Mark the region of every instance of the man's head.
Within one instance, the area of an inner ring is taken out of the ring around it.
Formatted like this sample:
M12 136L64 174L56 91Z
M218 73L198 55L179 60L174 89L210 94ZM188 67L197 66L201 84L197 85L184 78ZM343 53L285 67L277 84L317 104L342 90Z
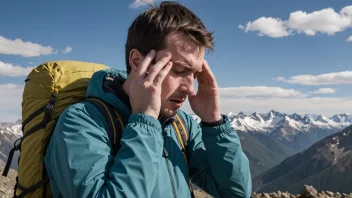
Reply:
M194 83L195 75L202 70L204 58L204 53L206 49L213 49L213 38L212 33L208 32L199 18L191 11L177 3L168 1L160 3L160 6L151 8L137 17L128 30L128 36L126 44L126 64L128 75L132 68L136 68L140 62L151 49L155 49L157 53L154 63L163 57L166 52L170 52L172 56L173 67L165 79L162 86L161 101L161 115L169 117L174 116L177 112L177 110L184 101L188 95L192 95Z

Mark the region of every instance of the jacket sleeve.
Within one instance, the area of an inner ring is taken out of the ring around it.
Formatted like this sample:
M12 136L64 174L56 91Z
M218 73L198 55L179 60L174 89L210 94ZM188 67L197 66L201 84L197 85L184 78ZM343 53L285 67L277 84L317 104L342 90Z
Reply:
M45 158L45 163L48 170L49 177L55 180L55 184L63 197L150 197L156 182L156 177L159 167L159 162L162 155L162 146L161 127L159 122L155 119L147 115L141 114L134 114L130 116L128 123L124 129L121 141L121 147L115 158L112 154L112 148L106 130L106 124L98 110L90 104L83 105L79 103L70 107L63 113L58 121Z
M189 164L190 174L192 182L214 197L250 197L252 189L252 184L248 158L246 156L242 150L239 138L236 132L231 126L227 117L223 116L224 120L224 124L214 127L207 127L199 125L196 121L191 118L188 120L190 124L190 140L188 144Z

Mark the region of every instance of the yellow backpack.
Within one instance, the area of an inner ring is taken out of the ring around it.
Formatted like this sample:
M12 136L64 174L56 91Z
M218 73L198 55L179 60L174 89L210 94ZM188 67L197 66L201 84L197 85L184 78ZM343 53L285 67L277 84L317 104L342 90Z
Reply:
M7 163L3 172L3 176L7 176L11 163L14 152L18 150L21 152L18 162L18 175L16 179L16 184L14 188L14 197L28 197L32 198L47 197L51 197L51 193L49 179L45 170L44 161L45 152L49 142L57 120L63 111L69 106L77 102L86 101L96 105L107 121L108 125L108 134L110 139L113 143L114 153L116 154L119 148L119 141L124 127L121 117L115 108L101 100L93 98L86 98L86 90L91 77L96 71L108 68L107 66L101 64L73 61L56 61L42 64L32 70L25 80L26 83L23 94L22 109L22 128L23 136L15 142L14 147L10 152ZM187 129L178 115L176 120L173 124L181 145L187 163L185 147L188 141L188 134Z

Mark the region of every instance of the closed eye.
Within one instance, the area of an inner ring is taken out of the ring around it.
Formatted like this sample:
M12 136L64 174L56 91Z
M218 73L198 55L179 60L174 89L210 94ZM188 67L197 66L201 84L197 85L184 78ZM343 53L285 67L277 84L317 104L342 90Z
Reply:
M187 72L184 70L180 71L174 70L173 70L175 74L185 74Z

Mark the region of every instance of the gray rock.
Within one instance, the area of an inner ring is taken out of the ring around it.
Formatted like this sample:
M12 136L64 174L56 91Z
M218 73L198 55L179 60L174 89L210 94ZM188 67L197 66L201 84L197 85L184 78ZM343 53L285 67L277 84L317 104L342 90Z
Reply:
M327 195L330 195L328 196L333 197L334 195L334 193L330 191L325 191Z
M290 198L290 194L286 192L283 192L281 196L283 198Z
M281 197L282 194L281 191L278 191L277 195L278 193L278 197Z
M306 198L311 198L318 197L318 193L316 189L314 187L306 185L304 185L304 186L301 190L301 196L299 197Z

